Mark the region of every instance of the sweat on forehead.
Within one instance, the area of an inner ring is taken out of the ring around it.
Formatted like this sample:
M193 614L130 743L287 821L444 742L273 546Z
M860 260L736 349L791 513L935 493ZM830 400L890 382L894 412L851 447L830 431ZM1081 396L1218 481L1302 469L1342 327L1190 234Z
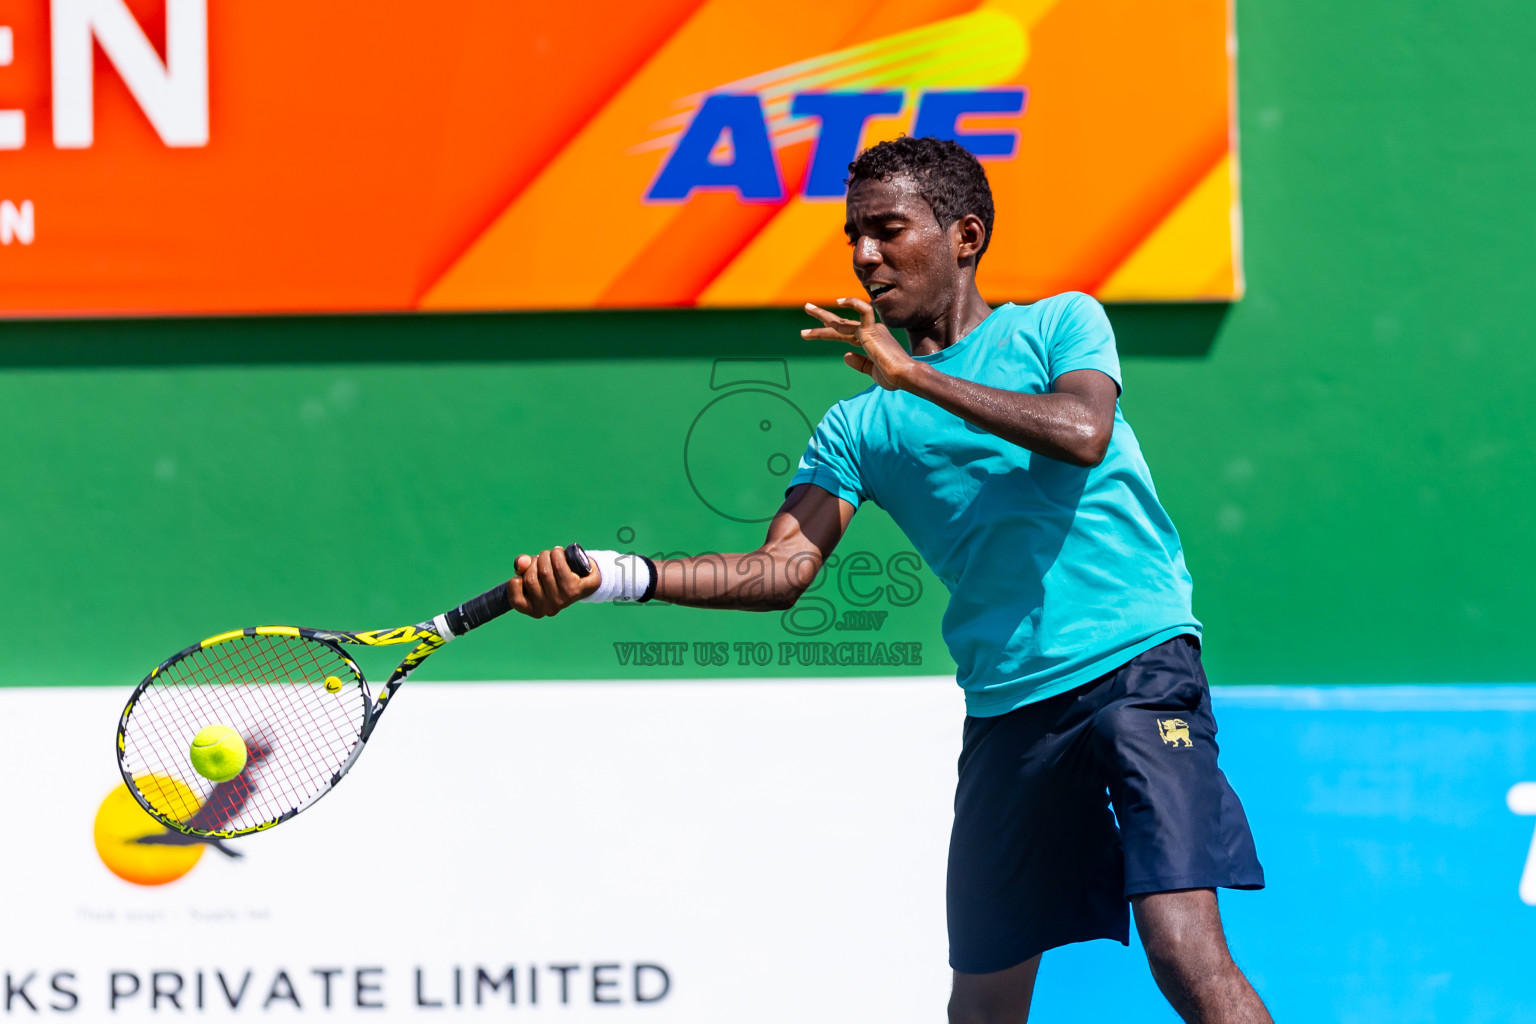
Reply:
M904 136L869 147L849 165L850 198L854 185L861 181L886 181L901 188L909 183L928 205L941 226L946 226L974 213L987 229L982 254L990 242L994 220L993 200L984 169L974 155L954 141L929 137L914 138Z
M932 208L917 182L909 175L902 174L888 179L862 179L851 182L846 203L850 219L855 215L874 216L897 212L913 215L919 213L928 214Z

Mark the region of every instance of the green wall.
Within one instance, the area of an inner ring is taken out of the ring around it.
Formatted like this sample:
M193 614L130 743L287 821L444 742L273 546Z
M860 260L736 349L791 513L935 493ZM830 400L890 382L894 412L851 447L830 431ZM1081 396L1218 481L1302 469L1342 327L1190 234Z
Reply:
M1525 5L1240 0L1239 90L1248 296L1230 308L1115 309L1126 358L1124 405L1187 547L1214 682L1525 681L1536 677L1526 626L1536 615L1530 506L1536 497L1533 333L1527 311L1536 287L1536 143L1528 50L1536 31ZM129 684L182 644L234 625L271 621L365 629L420 619L489 585L522 549L574 540L605 547L629 529L641 551L716 550L755 545L762 527L716 515L688 483L728 510L757 502L776 482L757 467L773 438L794 433L788 400L810 419L860 383L836 358L797 341L797 313L767 312L8 324L0 327L0 419L7 469L0 511L0 609L12 632L0 684ZM550 623L502 622L429 662L423 678L625 678L834 672L777 664L778 643L795 639L778 616L586 607ZM942 589L925 573L920 596L886 570L907 546L881 511L862 512L840 553L868 552L817 592L836 610L888 611L878 632L828 631L809 640L921 643L924 673L950 670L937 631ZM699 668L620 665L613 644L639 641L770 643L775 664ZM714 356L783 357L789 390L766 385L711 407ZM753 457L733 476L712 416L739 413ZM693 464L683 451L699 420Z

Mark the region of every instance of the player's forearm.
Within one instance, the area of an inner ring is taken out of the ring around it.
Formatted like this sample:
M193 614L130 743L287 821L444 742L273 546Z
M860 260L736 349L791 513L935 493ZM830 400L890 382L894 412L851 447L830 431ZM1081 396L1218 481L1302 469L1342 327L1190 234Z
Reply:
M1092 467L1102 461L1110 437L1095 422L1090 406L1076 395L1063 393L1031 394L989 387L942 373L926 363L916 362L902 380L903 389L922 397L986 431L1036 453L1074 465Z
M821 565L821 558L811 551L784 553L761 549L752 553L714 554L655 561L657 583L654 599L688 607L756 611L771 611L790 608L811 582Z

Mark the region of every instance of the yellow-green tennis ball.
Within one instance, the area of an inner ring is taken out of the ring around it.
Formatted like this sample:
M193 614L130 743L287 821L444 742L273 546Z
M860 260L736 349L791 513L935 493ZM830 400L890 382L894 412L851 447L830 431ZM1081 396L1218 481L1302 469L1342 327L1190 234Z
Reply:
M343 683L338 677L330 676L325 679L324 684L326 691L333 694L338 692L342 689Z
M225 782L240 774L247 762L247 748L239 733L227 726L217 724L205 727L196 734L190 747L190 759L194 768L199 774L213 782Z

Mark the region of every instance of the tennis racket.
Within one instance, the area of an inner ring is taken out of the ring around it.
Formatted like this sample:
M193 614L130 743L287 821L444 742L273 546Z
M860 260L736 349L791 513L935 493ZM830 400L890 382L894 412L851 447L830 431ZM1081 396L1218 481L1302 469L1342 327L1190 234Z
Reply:
M285 626L255 626L211 636L162 662L137 686L122 713L117 729L116 750L121 774L137 802L172 833L209 839L231 838L266 830L298 814L330 792L353 767L400 684L442 645L506 613L511 607L508 583L502 583L483 594L426 622L384 630L344 632ZM197 732L214 723L235 729L245 742L248 757L242 772L227 781L213 782L196 772L190 760L190 745ZM375 695L344 645L376 646L414 645ZM591 575L591 562L578 544L564 548L567 563L578 576Z

